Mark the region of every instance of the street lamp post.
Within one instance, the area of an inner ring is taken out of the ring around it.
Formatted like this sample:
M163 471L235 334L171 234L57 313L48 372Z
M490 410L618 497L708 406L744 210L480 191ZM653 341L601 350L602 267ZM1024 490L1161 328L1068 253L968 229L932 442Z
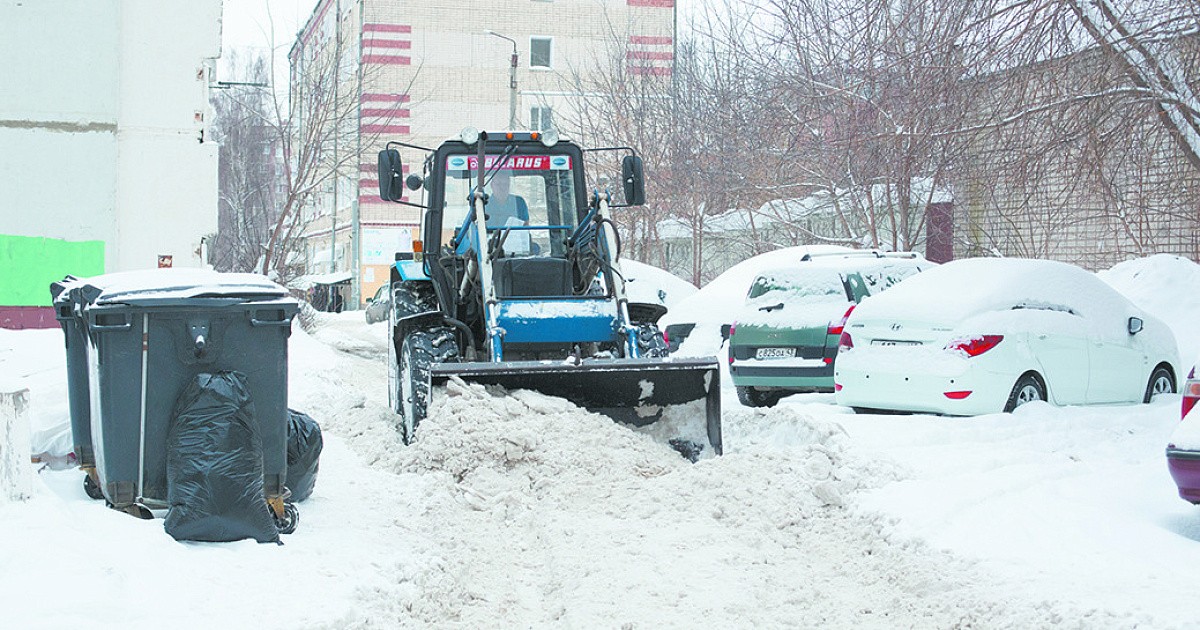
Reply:
M510 129L517 130L516 102L517 98L517 70L519 62L517 42L511 38L490 30L485 30L485 34L491 35L509 41L513 46L513 50L511 58L510 75L510 86L509 123Z

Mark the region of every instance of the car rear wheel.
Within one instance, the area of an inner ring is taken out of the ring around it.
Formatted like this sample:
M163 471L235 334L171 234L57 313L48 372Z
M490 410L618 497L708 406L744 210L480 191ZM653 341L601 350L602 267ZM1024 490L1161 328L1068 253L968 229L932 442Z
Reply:
M783 392L775 390L759 390L752 387L747 387L737 386L736 389L739 401L745 406L756 407L772 407L776 405L783 396Z
M1174 379L1170 370L1164 366L1160 365L1155 369L1150 378L1143 399L1143 403L1150 403L1154 397L1160 394L1167 394L1176 393Z
M1047 401L1046 387L1035 373L1026 373L1017 380L1005 406L1004 411L1011 412L1021 405L1038 400Z

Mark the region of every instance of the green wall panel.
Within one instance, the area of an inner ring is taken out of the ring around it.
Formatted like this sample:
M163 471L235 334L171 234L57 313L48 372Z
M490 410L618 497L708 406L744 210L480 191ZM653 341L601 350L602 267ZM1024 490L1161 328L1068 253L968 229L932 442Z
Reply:
M68 241L50 238L0 235L0 306L51 306L49 288L51 282L62 279L67 274L83 277L98 275L105 273L104 260L105 243L101 241Z

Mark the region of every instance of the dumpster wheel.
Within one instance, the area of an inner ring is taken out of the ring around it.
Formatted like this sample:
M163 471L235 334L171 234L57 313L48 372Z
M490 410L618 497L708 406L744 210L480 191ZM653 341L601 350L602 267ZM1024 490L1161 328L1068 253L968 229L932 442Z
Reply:
M83 481L83 485L86 495L90 498L96 500L100 500L105 498L101 488L94 478L94 469L89 470L85 470L85 476Z
M275 522L280 534L292 534L296 529L300 518L298 509L294 504L289 502L284 504L284 513L282 517L275 515Z

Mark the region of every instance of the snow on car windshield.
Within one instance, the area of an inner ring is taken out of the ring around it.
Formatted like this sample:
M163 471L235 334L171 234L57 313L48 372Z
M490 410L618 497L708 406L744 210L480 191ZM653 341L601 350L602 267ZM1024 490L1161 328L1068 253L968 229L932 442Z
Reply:
M775 301L793 302L810 301L828 301L831 297L843 300L848 299L841 276L835 270L827 269L809 268L805 269L780 269L771 271L758 276L751 285L747 298L747 304L757 304Z
M737 317L739 325L777 326L790 328L824 326L843 313L850 298L841 275L833 269L807 267L798 269L782 269L765 273L756 278L750 289L745 305Z

